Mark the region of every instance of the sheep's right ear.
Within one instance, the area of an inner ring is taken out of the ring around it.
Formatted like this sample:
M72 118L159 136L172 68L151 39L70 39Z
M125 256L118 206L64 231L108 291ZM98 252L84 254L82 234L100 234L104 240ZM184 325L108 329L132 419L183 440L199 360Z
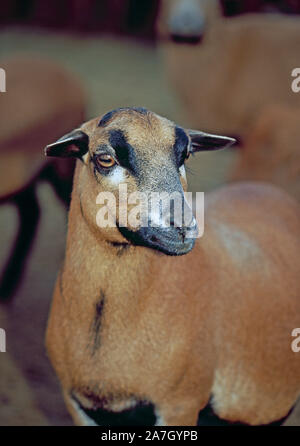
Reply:
M45 151L46 156L57 157L76 157L81 159L88 150L89 138L87 134L80 130L77 129L65 135L61 138L55 142L46 146Z

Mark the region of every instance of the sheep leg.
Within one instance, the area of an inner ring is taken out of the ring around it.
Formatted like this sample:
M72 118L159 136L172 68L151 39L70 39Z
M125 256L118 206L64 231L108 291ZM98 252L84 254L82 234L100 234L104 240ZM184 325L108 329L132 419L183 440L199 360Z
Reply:
M26 189L14 197L13 202L17 207L19 215L19 227L17 236L9 258L4 269L0 282L0 300L3 301L7 300L16 290L24 270L25 261L32 245L38 224L40 211L35 191L35 185L33 184Z

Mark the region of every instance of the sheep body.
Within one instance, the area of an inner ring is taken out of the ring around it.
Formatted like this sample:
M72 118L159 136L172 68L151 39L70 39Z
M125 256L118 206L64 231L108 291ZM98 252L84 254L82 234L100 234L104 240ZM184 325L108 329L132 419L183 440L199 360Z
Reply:
M107 238L118 233L117 228L107 232L96 228L94 206L99 189L109 184L109 176L101 177L95 182L88 155L77 164L72 198L65 260L57 281L47 332L47 345L51 360L63 386L66 403L77 424L94 424L96 415L105 410L111 415L134 409L143 401L153 405L157 425L196 425L199 412L211 399L215 413L220 417L233 422L237 421L249 424L266 424L284 417L300 395L300 356L291 349L292 330L299 325L300 306L299 261L300 209L298 203L282 191L270 185L249 183L227 186L206 196L205 223L204 235L187 255L178 257L166 256L156 250L130 244L123 246L124 238ZM104 130L98 127L99 118L83 125L81 129L89 138L89 153L103 146L107 133L118 125L125 127L131 145L141 143L141 149L150 146L154 163L159 160L160 148L151 146L153 139L170 141L173 127L165 120L150 114L136 118L132 112L121 111ZM56 153L62 143L60 139L54 146ZM151 161L146 171L151 176Z

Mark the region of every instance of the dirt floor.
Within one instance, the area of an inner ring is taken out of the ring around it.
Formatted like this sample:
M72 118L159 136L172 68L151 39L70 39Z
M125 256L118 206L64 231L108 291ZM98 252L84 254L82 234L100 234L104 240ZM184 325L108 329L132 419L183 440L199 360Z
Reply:
M47 358L44 346L44 333L54 284L58 270L63 259L67 220L66 211L47 184L40 184L38 193L41 210L41 218L38 234L21 284L16 294L9 304L0 308L0 327L6 329L7 339L7 353L0 353L0 425L68 425L72 423L63 403L58 383ZM120 106L144 106L170 118L184 125L188 123L163 73L163 65L159 51L153 47L139 45L129 40L122 40L62 36L15 29L0 32L1 51L0 59L19 53L36 53L59 61L79 75L86 87L89 99L88 118ZM224 183L235 156L233 150L208 154L202 154L192 159L189 173L190 191L207 191ZM17 226L17 217L14 207L3 205L0 209L0 265L2 265L10 249ZM300 405L287 422L292 425L300 425Z

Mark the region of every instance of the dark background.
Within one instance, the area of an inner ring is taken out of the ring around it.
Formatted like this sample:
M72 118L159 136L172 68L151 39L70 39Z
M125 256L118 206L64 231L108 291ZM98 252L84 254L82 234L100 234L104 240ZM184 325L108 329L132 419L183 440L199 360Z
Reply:
M120 35L128 35L150 40L155 39L155 20L162 0L54 0L50 2L38 0L1 0L0 25L10 25L14 24L30 26L44 27L74 31L104 33L116 33ZM300 0L221 0L224 16L231 16L251 12L264 12L277 11L290 14L300 14Z

